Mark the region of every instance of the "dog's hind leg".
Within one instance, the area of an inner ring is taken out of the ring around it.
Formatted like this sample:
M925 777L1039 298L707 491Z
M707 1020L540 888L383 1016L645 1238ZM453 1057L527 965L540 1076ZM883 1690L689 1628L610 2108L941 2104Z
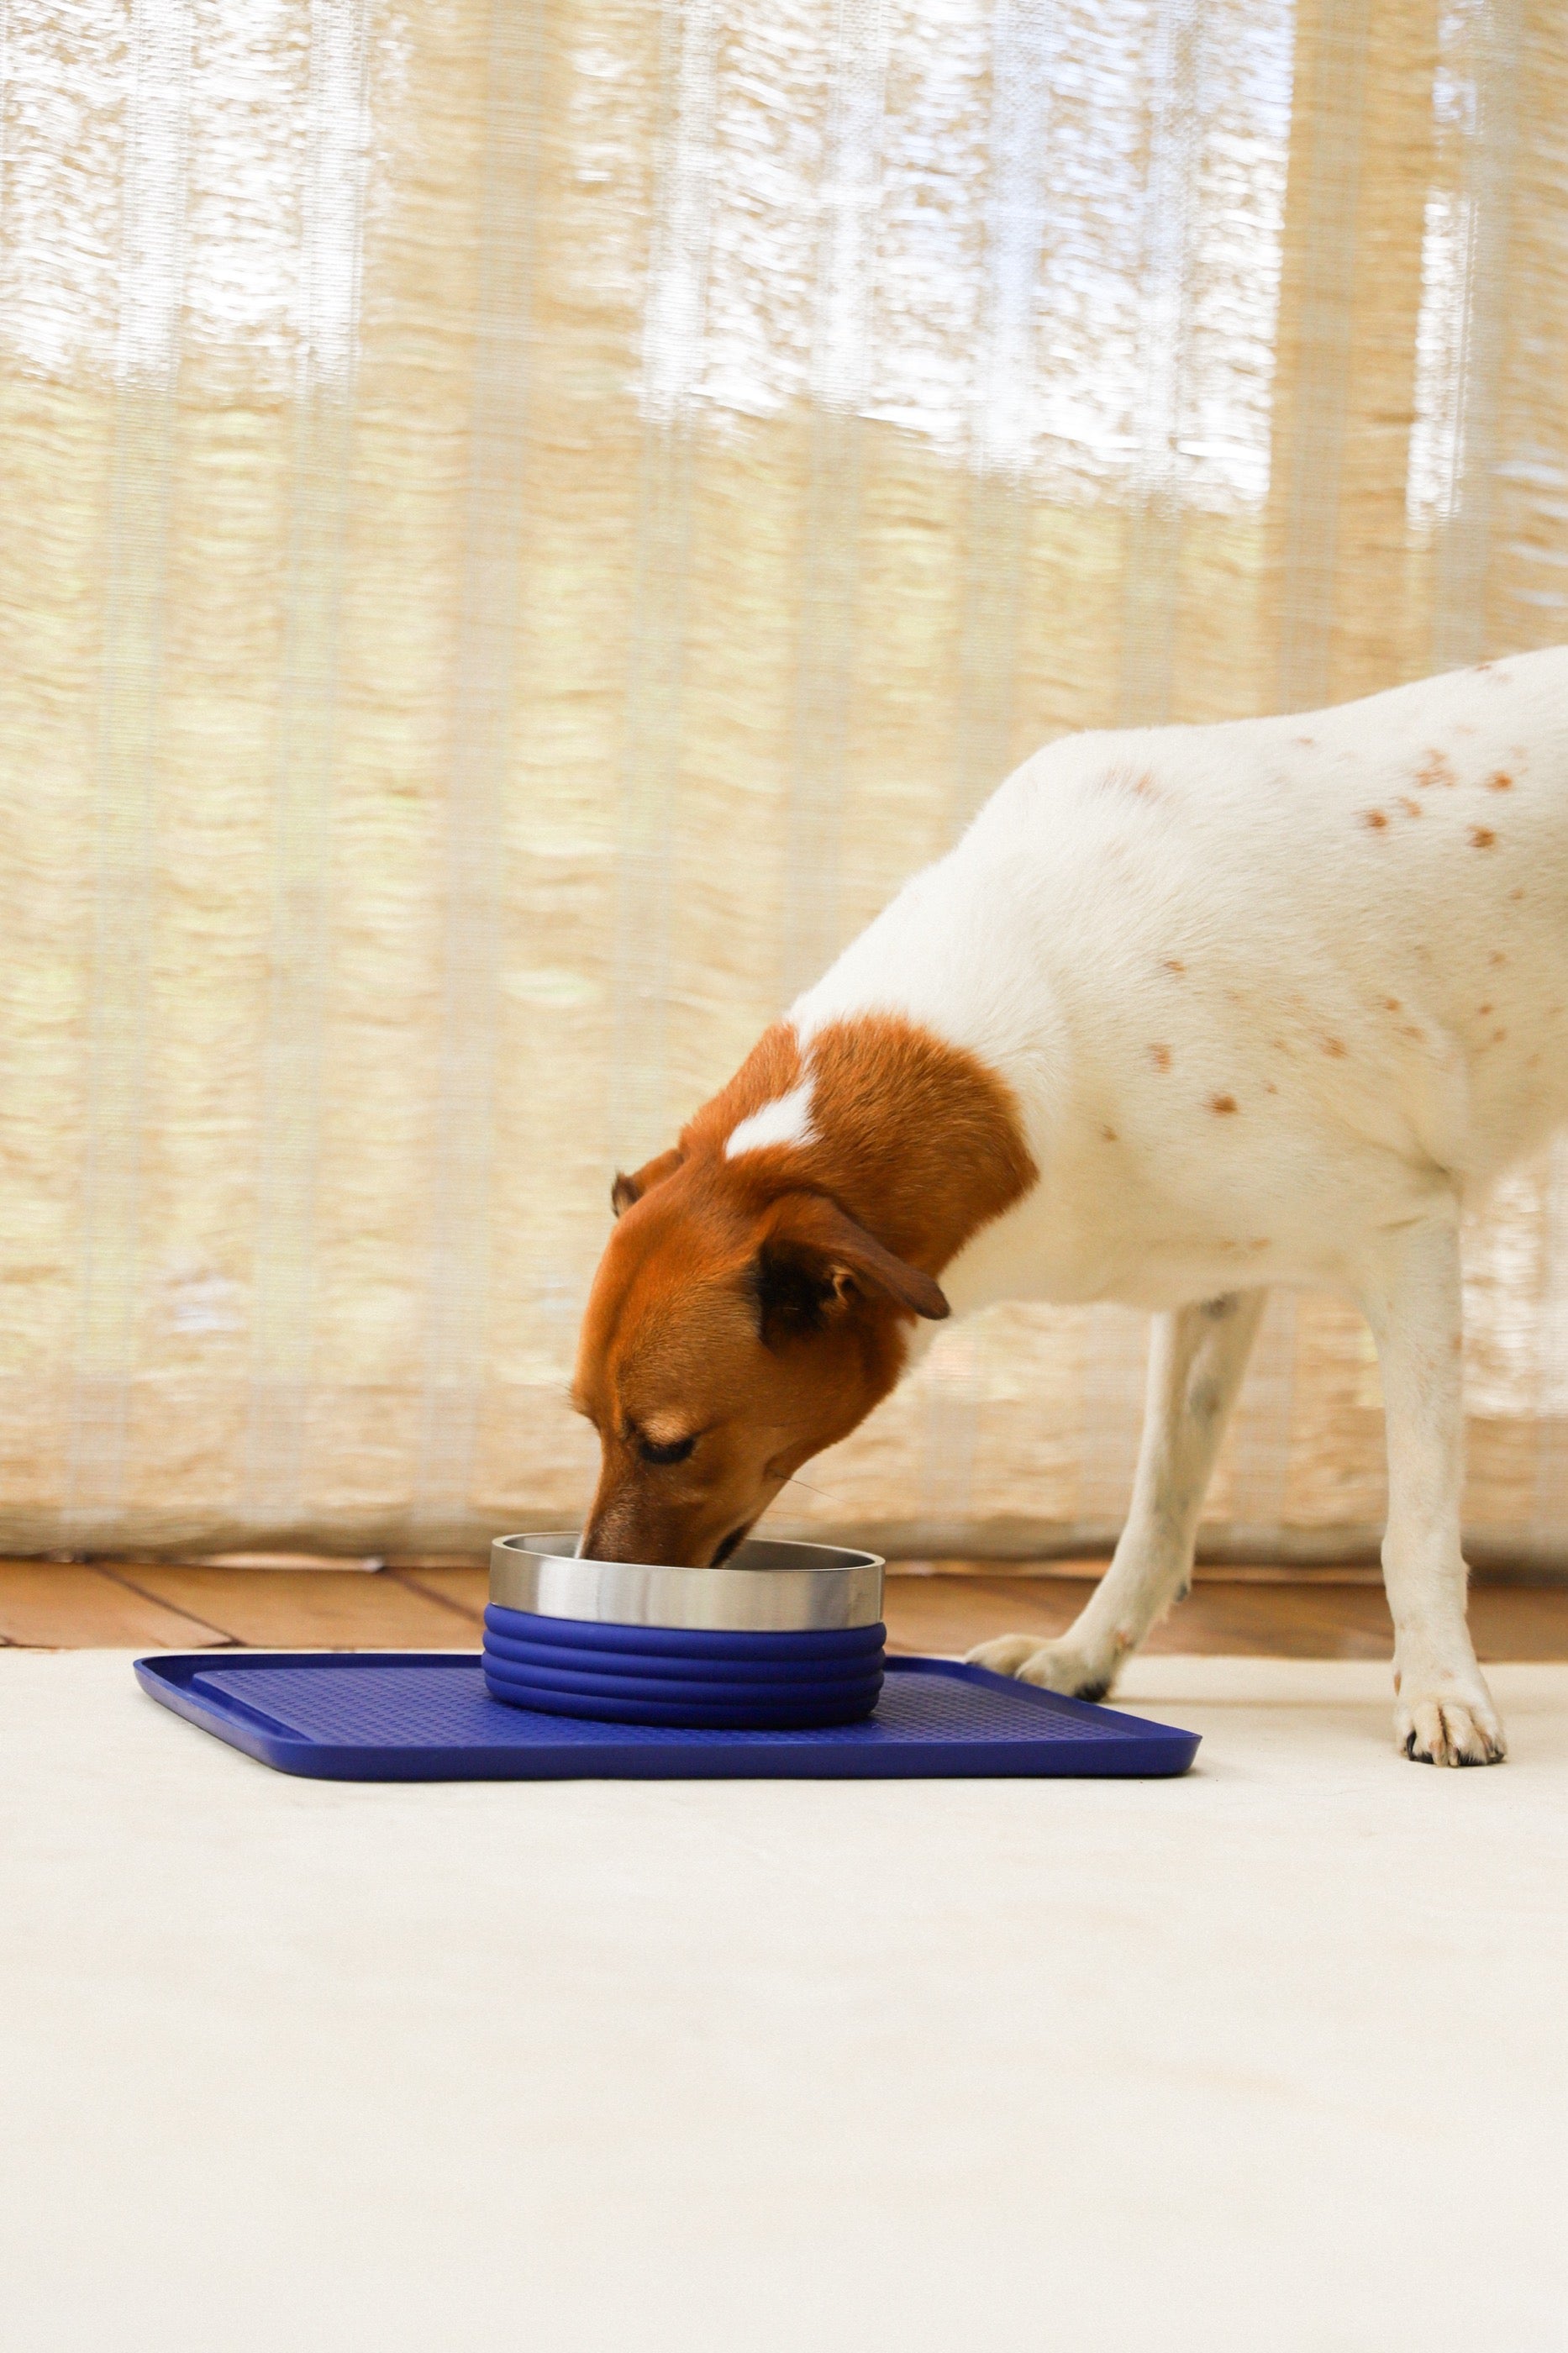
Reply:
M1190 1580L1198 1519L1227 1419L1244 1373L1267 1294L1261 1290L1224 1295L1153 1319L1145 1419L1129 1515L1112 1561L1078 1620L1060 1639L1044 1643L1028 1635L1004 1636L970 1652L970 1662L1077 1696L1099 1698L1109 1690L1123 1660Z
M1394 1626L1395 1731L1404 1753L1418 1761L1454 1766L1494 1763L1506 1754L1501 1728L1470 1642L1466 1616L1467 1569L1461 1552L1460 1513L1464 1469L1462 1396L1462 1296L1457 1219L1445 1215L1405 1227L1388 1236L1372 1278L1363 1286L1362 1303L1377 1342L1384 1397L1390 1501L1383 1554L1385 1587Z

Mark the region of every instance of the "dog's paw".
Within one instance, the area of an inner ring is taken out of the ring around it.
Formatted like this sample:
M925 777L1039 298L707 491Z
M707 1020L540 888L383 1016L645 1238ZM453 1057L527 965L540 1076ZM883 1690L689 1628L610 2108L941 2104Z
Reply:
M1011 1634L980 1645L969 1651L965 1662L1067 1695L1094 1701L1103 1698L1110 1688L1115 1667L1100 1664L1068 1641L1042 1643L1034 1636Z
M1395 1712L1395 1737L1405 1755L1415 1761L1454 1767L1489 1765L1504 1760L1506 1745L1500 1724L1483 1686L1424 1694L1410 1691L1407 1680Z

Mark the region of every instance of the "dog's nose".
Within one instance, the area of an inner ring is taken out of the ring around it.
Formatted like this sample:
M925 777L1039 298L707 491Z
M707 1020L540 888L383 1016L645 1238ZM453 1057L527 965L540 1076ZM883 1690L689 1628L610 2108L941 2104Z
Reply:
M635 1552L617 1548L614 1532L602 1519L591 1519L584 1527L579 1544L579 1557L598 1561L634 1560L637 1556Z
M655 1530L638 1513L613 1504L591 1513L580 1541L580 1557L608 1562L658 1565L666 1561L682 1565L679 1552L670 1550L663 1532Z

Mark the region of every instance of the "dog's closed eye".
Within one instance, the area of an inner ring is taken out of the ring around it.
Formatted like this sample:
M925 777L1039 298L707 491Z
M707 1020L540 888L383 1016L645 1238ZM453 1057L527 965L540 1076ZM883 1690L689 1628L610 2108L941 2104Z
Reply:
M668 1465L682 1462L690 1457L697 1442L695 1435L663 1443L638 1434L635 1441L638 1454L645 1462L657 1465Z

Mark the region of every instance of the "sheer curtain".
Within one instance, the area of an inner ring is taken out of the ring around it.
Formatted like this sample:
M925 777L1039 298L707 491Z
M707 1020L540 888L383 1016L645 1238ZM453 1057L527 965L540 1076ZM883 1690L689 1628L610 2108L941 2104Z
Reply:
M458 1553L581 1506L593 1451L563 1392L613 1169L658 1148L774 1013L1031 747L1069 728L1305 706L1564 634L1568 575L1568 46L1550 0L765 0L742 10L702 0L4 0L0 149L0 1544L12 1550L279 1546ZM1130 1315L1006 1308L945 1335L920 1377L790 1493L796 1525L858 1531L903 1553L1061 1548L1110 1534L1129 1490L1144 1342ZM1470 1242L1470 1523L1476 1549L1568 1558L1568 1156L1512 1181ZM1312 1556L1366 1543L1382 1504L1376 1366L1348 1307L1312 1296L1273 1302L1211 1510L1210 1546Z

